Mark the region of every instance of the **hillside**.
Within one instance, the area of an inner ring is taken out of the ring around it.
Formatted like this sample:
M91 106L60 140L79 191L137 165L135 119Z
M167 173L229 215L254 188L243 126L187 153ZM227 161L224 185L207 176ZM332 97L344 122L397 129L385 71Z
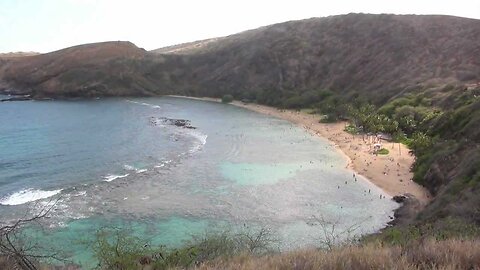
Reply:
M273 106L292 108L317 108L321 113L344 117L349 106L359 106L367 102L374 105L373 116L381 115L397 122L400 131L408 136L405 140L424 136L424 144L413 148L418 160L414 166L415 180L428 188L436 198L417 219L417 223L433 223L441 227L447 218L458 218L463 221L480 225L480 99L480 20L446 16L386 15L349 14L344 15L287 22L264 27L225 37L172 46L147 52L128 42L112 42L82 45L46 54L12 59L0 59L0 92L31 95L35 98L52 97L56 98L77 97L174 94L216 97L231 94L237 99L246 99Z
M0 71L1 82L0 87L11 94L30 94L36 98L51 97L71 97L117 95L146 95L153 94L146 90L148 83L138 71L134 64L144 59L147 53L130 42L122 42L109 42L81 45L45 54L5 59L1 62Z
M154 50L150 51L157 54L178 54L182 55L187 54L192 54L196 52L201 52L208 48L212 43L216 43L225 38L212 38L210 39L202 40L191 42L174 45L161 48Z
M349 15L295 21L264 27L210 42L201 49L187 49L182 52L189 63L184 76L197 82L190 94L217 96L221 93L229 92L238 97L248 97L255 100L257 94L270 91L274 94L288 97L293 92L302 92L318 89L326 89L350 95L357 91L380 102L413 90L439 84L476 81L480 81L480 30L480 21L446 16L406 16L349 14Z
M407 247L382 245L378 243L359 246L348 246L330 251L306 250L258 257L245 255L236 257L226 260L217 260L203 264L198 269L206 270L219 269L225 270L230 269L309 269L428 269L477 269L480 265L479 243L477 240L467 241L462 240L436 241L430 239Z
M0 53L0 58L13 58L18 57L31 56L40 54L41 53L33 52L10 52L8 53Z
M58 51L1 64L0 71L1 90L9 88L19 92L28 92L36 96L71 96L134 95L176 93L204 96L219 96L229 92L238 98L259 99L270 105L279 105L294 93L303 93L310 90L325 89L348 95L361 94L379 103L415 90L423 90L437 85L470 83L480 81L480 29L478 20L446 16L415 16L350 14L345 15L294 21L264 27L221 38L212 39L162 48L148 53L128 42L111 42L78 46ZM262 99L261 94L277 96L276 100Z

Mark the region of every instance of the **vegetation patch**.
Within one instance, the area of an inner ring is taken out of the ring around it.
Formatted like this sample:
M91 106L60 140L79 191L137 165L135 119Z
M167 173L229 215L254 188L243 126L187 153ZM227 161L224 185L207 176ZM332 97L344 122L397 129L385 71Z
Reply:
M321 123L334 123L338 121L338 120L334 114L325 114L327 115L323 115L321 119L318 121Z
M380 148L382 149L379 149L376 153L380 155L387 155L389 154L389 150L385 148Z
M256 230L245 228L241 232L226 231L214 232L194 237L190 242L179 248L173 248L169 249L164 246L154 246L149 243L148 240L132 236L130 232L123 230L107 228L98 231L94 241L91 245L98 261L100 269L141 269L147 265L152 269L167 269L178 268L182 269L197 266L203 263L217 259L228 260L228 259L241 254L252 256L262 255L273 252L274 245L277 241L269 229L263 228Z
M221 100L223 104L224 103L231 103L234 99L232 95L224 95Z
M320 250L303 250L261 257L243 256L237 256L228 260L216 260L203 264L198 268L203 270L212 269L408 269L475 269L480 267L480 240L465 240L453 239L441 241L429 238L411 242L405 246L393 246L385 245L379 242L374 242L363 245L354 245L338 248L327 252Z
M350 134L355 135L359 134L359 131L357 127L353 125L350 125L350 124L346 126L345 127L344 131Z

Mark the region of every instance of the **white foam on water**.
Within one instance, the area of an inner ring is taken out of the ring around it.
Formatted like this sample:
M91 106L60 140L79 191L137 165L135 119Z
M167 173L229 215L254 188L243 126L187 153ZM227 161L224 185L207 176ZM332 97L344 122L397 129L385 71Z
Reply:
M134 171L138 169L133 166L126 164L123 166L125 170L132 171Z
M200 132L191 132L191 134L196 140L197 141L188 152L191 154L192 154L201 150L206 143L207 141L208 135L204 134Z
M81 191L76 194L72 196L85 196L87 192L85 191Z
M48 226L50 229L57 228L65 228L68 226L64 223L66 222L61 221L63 222L59 222L55 224L53 223Z
M139 174L148 171L148 169L142 168L137 168L133 166L126 164L125 163L124 168L125 170L130 171L135 171L135 173Z
M48 198L58 194L63 190L61 189L48 191L29 188L29 189L22 190L0 199L0 204L3 205L19 205L39 200Z
M139 102L131 100L125 100L128 102L136 104L150 107L156 109L161 109L161 106L157 105L155 105L143 102Z
M116 175L110 174L106 176L103 177L104 181L109 182L110 182L116 179L128 177L127 176L130 174L126 173L128 174L120 175Z
M174 161L172 160L167 160L163 161L159 164L154 166L154 168L160 168L164 167Z

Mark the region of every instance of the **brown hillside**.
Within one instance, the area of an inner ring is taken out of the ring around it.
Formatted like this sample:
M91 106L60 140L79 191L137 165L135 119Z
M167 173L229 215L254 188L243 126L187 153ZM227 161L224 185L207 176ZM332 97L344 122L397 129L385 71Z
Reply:
M40 53L34 52L10 52L8 53L0 53L0 59L3 58L12 58L21 57L37 55Z
M480 81L480 20L444 16L384 15L350 14L346 15L287 22L260 28L225 37L167 47L148 53L127 42L111 42L78 46L47 54L3 62L0 67L0 89L31 93L35 96L75 96L134 95L174 93L207 96L219 96L229 92L238 98L247 97L255 99L258 94L264 93L288 97L293 92L301 93L309 90L328 89L348 95L360 94L377 102L381 102L410 91L451 83L460 84Z
M36 97L54 96L63 96L67 97L104 95L112 91L111 95L141 95L146 94L142 87L127 89L129 83L132 77L136 77L136 68L129 63L139 61L146 56L146 52L129 42L122 42L118 41L81 45L45 54L15 58L4 60L0 73L4 79L4 88L11 87L13 93L19 92L32 94ZM141 84L144 79L139 77L137 81Z
M480 244L478 240L459 240L437 241L430 239L404 247L396 246L385 246L373 243L362 246L348 246L335 249L331 251L317 250L302 250L280 254L269 255L257 257L249 255L238 256L230 259L221 259L203 264L195 269L206 270L220 269L224 270L237 269L247 270L266 269L300 269L304 270L315 269L356 270L379 269L410 269L414 270L421 269L480 269Z
M201 52L206 49L212 44L210 43L216 43L225 38L212 38L210 39L202 40L191 42L174 45L161 48L154 50L150 51L153 53L160 54L192 54L197 52Z
M219 95L225 92L230 92L236 96L242 96L247 92L263 90L288 91L303 91L315 89L327 89L348 94L357 91L363 95L368 95L380 101L427 84L444 84L448 82L480 81L480 21L476 20L445 16L407 16L350 14L350 15L319 18L283 23L241 33L207 44L203 50L194 50L189 59L190 74L199 86L194 94L205 95Z

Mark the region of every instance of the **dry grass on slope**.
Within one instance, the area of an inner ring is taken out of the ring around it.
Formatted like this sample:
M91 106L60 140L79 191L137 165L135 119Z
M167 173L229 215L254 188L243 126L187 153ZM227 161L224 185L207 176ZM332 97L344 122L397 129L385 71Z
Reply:
M329 251L307 250L260 257L244 256L239 256L232 259L216 261L200 266L200 270L219 269L304 269L407 269L480 269L480 240L454 240L440 241L430 240L403 247L397 246L389 247L371 243L365 246L351 246Z

